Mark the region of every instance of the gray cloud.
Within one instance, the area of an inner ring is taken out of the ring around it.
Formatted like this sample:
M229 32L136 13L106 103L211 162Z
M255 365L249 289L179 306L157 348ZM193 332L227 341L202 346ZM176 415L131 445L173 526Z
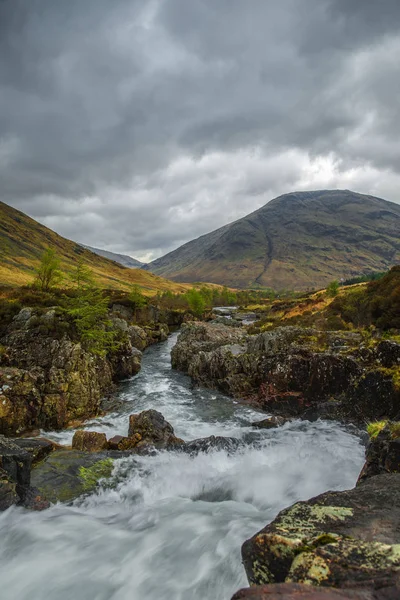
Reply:
M301 0L281 0L280 4L256 0L244 3L240 0L146 0L68 0L0 0L0 198L24 211L71 239L149 259L257 208L276 195L297 189L347 187L398 201L400 138L397 100L399 96L400 4L395 0Z

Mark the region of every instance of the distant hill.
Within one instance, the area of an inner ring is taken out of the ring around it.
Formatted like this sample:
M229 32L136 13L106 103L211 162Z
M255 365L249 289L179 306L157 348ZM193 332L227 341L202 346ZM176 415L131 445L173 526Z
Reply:
M371 196L363 195L347 190L324 190L290 193L279 197L247 216L186 244L144 267L157 274L182 282L207 281L234 287L271 287L275 289L302 289L323 287L333 279L349 278L365 272L383 271L400 261L400 205Z
M105 288L128 289L134 284L138 284L149 293L166 290L177 292L186 290L188 286L174 283L151 273L140 269L129 269L115 262L97 255L74 242L62 237L23 213L5 204L0 201L0 284L15 285L24 285L32 282L35 274L34 270L40 262L40 258L45 249L49 247L53 248L61 259L62 269L67 275L71 273L79 258L83 259L85 263L93 270L98 284Z
M108 259L116 262L128 268L140 268L145 264L128 255L120 254L96 248L81 244L85 248L98 255Z

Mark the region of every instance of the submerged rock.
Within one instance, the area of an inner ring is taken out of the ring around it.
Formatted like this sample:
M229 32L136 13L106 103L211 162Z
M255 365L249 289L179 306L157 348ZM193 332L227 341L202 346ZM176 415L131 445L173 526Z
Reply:
M207 452L215 450L224 450L227 452L235 452L241 444L241 441L236 438L219 436L211 436L206 438L202 438L186 442L180 449L185 452L196 454L200 452Z
M101 479L110 477L113 469L113 460L105 453L91 453L72 450L56 450L42 463L32 470L31 480L33 485L52 502L68 502L73 500L85 493L89 493L95 489Z
M289 420L285 418L277 416L272 416L262 420L251 423L252 427L254 427L260 429L270 429L279 427L285 424Z
M400 474L384 474L373 477L353 490L342 492L328 492L306 502L300 502L281 512L273 522L245 543L242 548L242 557L250 585L262 585L274 583L296 583L328 587L353 587L374 582L376 588L393 585L393 577L400 569Z

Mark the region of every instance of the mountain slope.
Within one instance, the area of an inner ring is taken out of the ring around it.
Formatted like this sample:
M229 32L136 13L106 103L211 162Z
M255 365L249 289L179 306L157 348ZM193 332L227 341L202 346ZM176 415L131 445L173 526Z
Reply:
M127 255L115 253L101 249L96 248L81 244L85 248L98 255L108 259L116 262L128 268L140 268L145 264Z
M53 248L61 260L61 266L66 275L70 274L80 257L93 271L98 284L106 288L123 289L129 289L134 283L139 285L150 293L169 289L176 292L186 290L188 286L177 284L140 269L129 269L115 262L97 255L78 244L62 237L21 212L5 204L0 201L0 284L21 285L33 282L35 274L34 270L39 264L42 253L48 247Z
M147 266L153 272L180 282L207 281L235 287L251 287L264 286L279 289L303 289L321 287L336 278L346 278L368 271L382 271L400 261L400 206L375 197L358 194L347 190L323 190L319 191L291 193L278 197L256 211L241 219L184 245Z

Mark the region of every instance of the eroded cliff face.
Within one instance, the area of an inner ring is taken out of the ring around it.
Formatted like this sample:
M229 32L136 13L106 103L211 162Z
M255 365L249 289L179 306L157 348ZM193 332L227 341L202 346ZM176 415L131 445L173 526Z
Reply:
M36 428L61 429L73 420L83 420L99 414L101 398L113 390L114 382L138 373L141 365L141 351L133 345L140 339L140 347L144 348L151 340L144 330L138 327L131 327L123 319L115 320L112 325L118 332L118 342L113 350L104 356L90 352L72 334L70 324L53 309L41 314L25 307L14 319L0 341L2 348L0 359L0 433L11 435L19 434Z
M245 331L219 324L193 323L185 326L172 353L172 363L173 367L188 373L196 383L209 387L213 387L234 396L249 399L267 412L276 412L288 415L312 414L313 409L318 408L321 414L347 420L364 422L371 419L396 418L400 410L400 343L379 340L372 348L365 347L361 334L350 332L321 332L310 328L282 327L256 335L248 335Z

